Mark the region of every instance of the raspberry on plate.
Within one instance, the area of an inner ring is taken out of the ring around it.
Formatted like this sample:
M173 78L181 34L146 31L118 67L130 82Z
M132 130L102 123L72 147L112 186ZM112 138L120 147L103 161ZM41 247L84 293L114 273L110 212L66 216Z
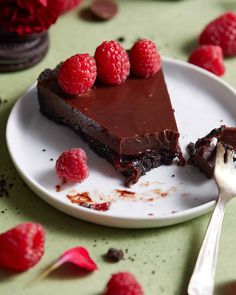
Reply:
M42 225L35 223L28 222L28 223L21 224L11 229L4 233L0 234L0 267L2 267L17 271L23 271L28 269L32 267L39 262L44 252L45 233Z
M95 81L97 74L96 63L93 57L88 54L76 54L65 61L60 67L58 71L57 79L59 84L63 91L70 95L77 95L81 94L90 89L93 85Z
M191 63L207 70L213 73L218 76L222 76L224 74L225 70L223 59L223 53L221 47L212 45L203 45L195 50L190 56L189 59L189 63Z
M217 45L221 47L225 56L231 56L236 55L236 13L232 11L230 11L226 13L217 18L208 24L203 31L200 36L199 41L201 45L206 44Z
M130 57L131 68L131 72L137 76L140 77L146 78L152 76L160 69L161 65L161 61L160 56L157 50L155 43L150 40L146 39L143 39L136 42L131 49L129 57Z
M107 284L106 289L103 295L142 295L144 294L143 290L141 286L134 276L131 273L127 272L121 272L119 273L113 274Z
M88 167L86 162L87 160L87 156L85 152L85 151L80 148L71 148L71 149L64 151L59 157L56 162L56 170L57 174L63 181L70 182L81 182L85 180L87 178L89 174Z
M104 83L110 85L118 85L124 82L127 78L130 72L130 64L127 52L125 50L117 41L105 41L99 46L97 48L95 52L95 58L97 66L97 71L98 79Z

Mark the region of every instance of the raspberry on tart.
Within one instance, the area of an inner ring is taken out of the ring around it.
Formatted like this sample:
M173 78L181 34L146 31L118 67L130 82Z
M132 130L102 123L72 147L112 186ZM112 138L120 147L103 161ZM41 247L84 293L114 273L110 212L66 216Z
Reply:
M95 58L97 66L98 79L104 83L110 85L118 85L124 82L127 78L130 72L130 64L127 52L125 50L117 41L107 41L103 42L100 46L98 46L95 52Z
M81 94L90 89L93 85L95 81L97 73L95 61L93 57L88 54L76 54L68 59L60 65L57 76L58 82L63 91L68 94L73 95L77 95Z
M146 39L143 39L136 42L131 49L129 54L131 66L131 72L137 76L140 77L147 78L154 75L160 69L161 65L161 59L156 47L155 43L150 40Z

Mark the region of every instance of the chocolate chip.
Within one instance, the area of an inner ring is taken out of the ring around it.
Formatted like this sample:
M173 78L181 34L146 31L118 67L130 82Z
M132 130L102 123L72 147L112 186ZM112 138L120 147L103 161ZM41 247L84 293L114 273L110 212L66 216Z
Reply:
M111 0L94 0L91 5L90 8L90 10L95 17L101 20L108 20L115 16L117 14L118 10L118 6L116 2Z
M109 248L109 249L106 255L107 260L111 262L116 262L120 261L123 257L124 256L123 251L115 248Z

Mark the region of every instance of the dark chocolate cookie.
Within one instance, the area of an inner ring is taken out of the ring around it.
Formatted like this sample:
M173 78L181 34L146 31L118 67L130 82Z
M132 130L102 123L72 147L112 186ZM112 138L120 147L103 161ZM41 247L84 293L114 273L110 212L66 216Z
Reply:
M46 54L48 50L49 45L48 36L47 32L41 33L42 34L33 35L25 37L21 37L13 33L7 33L0 30L0 72L12 72L22 70L31 67L36 64L40 62Z

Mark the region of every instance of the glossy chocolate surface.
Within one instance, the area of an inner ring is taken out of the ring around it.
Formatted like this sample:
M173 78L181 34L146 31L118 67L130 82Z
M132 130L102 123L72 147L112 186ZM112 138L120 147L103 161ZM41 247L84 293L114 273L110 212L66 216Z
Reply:
M107 145L119 154L133 155L148 150L156 149L160 147L163 141L160 137L163 137L163 130L171 130L176 137L171 148L175 152L178 138L178 131L171 103L165 82L162 69L157 74L150 78L144 79L130 78L124 83L118 86L108 86L97 83L94 88L84 94L74 97L69 96L62 92L57 82L55 75L49 72L41 75L38 85L39 93L39 97L48 96L47 106L54 108L55 112L61 112L61 116L65 117L66 121L70 120L79 122L80 128L87 134ZM73 113L70 119L67 113L73 109ZM49 98L48 88L53 92ZM49 100L54 100L53 107ZM60 110L64 107L64 111Z

